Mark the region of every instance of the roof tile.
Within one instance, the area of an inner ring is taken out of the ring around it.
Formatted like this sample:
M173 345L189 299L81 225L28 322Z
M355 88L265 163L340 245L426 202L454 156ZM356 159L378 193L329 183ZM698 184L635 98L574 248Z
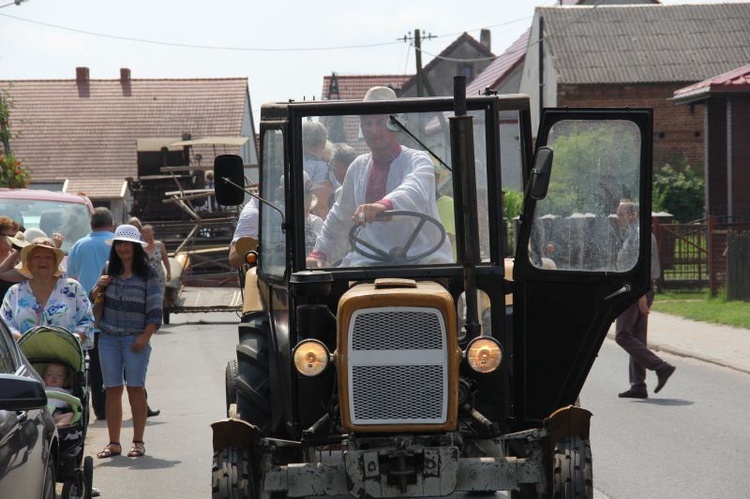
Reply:
M218 78L214 79L133 79L123 83L119 80L92 80L80 85L74 80L0 80L0 91L6 92L13 104L10 121L16 136L11 143L14 153L31 172L33 182L58 182L69 178L72 190L84 190L92 197L103 189L113 192L118 190L125 177L137 177L137 160L136 141L140 138L172 136L180 137L189 132L193 137L210 136L240 136L243 131L243 116L249 96L246 78ZM195 148L192 153L201 153L205 161L213 161L214 151L211 147Z

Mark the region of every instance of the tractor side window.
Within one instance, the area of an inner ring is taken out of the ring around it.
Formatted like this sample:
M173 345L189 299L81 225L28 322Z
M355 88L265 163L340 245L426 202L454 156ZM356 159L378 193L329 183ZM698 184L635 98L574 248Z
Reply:
M529 252L531 263L538 268L568 271L623 272L632 269L637 262L638 248L637 206L638 202L641 140L640 131L636 124L623 120L592 121L584 120L564 120L552 125L547 145L554 150L554 159L547 196L537 203L532 228ZM617 217L623 203L634 208L636 216Z
M261 224L260 237L260 268L263 273L281 277L284 273L286 265L286 241L285 234L282 230L282 214L263 203L259 203ZM280 130L266 130L263 136L263 144L262 173L260 191L263 198L284 212L284 188L279 185L283 182L284 164L284 136Z

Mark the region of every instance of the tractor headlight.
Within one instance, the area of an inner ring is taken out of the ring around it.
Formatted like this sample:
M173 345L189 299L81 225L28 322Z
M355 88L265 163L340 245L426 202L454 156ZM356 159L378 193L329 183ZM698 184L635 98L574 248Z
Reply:
M495 371L501 363L502 357L502 350L498 341L493 338L487 337L478 337L471 341L464 352L464 356L471 368L475 371L481 373L489 373Z
M313 339L300 341L294 349L293 354L294 364L297 371L304 376L313 377L319 375L326 369L330 362L330 354L325 345L320 341Z

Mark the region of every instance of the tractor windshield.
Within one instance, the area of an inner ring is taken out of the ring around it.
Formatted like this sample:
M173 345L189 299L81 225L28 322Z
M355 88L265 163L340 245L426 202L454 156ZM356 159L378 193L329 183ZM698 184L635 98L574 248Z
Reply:
M454 264L456 260L456 213L454 202L448 113L431 112L367 114L305 117L302 126L304 186L304 202L300 204L305 220L305 248L307 268L338 268L345 267ZM468 112L474 118L475 172L477 187L473 195L477 198L481 256L485 261L490 259L490 226L488 218L488 188L486 134L482 110Z

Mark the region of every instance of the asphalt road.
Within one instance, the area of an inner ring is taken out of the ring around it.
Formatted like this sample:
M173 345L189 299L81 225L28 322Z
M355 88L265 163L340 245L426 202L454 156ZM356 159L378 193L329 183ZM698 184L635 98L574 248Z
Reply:
M618 499L717 497L732 498L750 497L750 486L744 478L744 452L750 445L746 416L750 411L750 376L696 360L666 356L679 368L663 392L645 401L621 400L615 395L627 387L627 356L615 343L607 339L581 396L582 405L592 411L592 443L596 497ZM106 498L157 497L210 498L212 454L210 424L225 415L224 388L224 369L227 361L235 354L237 316L231 313L202 314L177 314L155 337L147 384L151 406L162 409L161 416L149 419L145 436L147 456L135 460L122 456L106 460L95 459L94 483ZM108 442L105 422L93 422L89 429L85 454L94 455ZM132 436L128 406L125 401L125 420L121 441L126 452Z
M145 433L146 456L136 459L121 456L110 459L95 459L94 484L106 498L158 497L165 498L210 498L211 489L212 443L211 423L225 416L224 369L227 361L235 354L237 316L232 313L173 314L170 325L163 326L154 339L147 381L150 405L163 411L160 416L149 419ZM108 443L106 423L97 421L90 425L85 448L86 454L93 456ZM128 402L124 396L124 422L122 436L123 453L127 452L132 436Z
M616 394L628 388L628 358L625 352L612 341L606 340L581 395L581 404L593 412L591 434L595 488L605 496L617 499L684 499L714 497L741 499L750 497L750 483L746 478L746 451L750 446L750 433L747 428L750 405L750 378L748 374L692 359L659 353L665 360L677 366L677 370L663 390L645 400L619 399ZM655 376L650 372L647 381L652 390L655 384Z

